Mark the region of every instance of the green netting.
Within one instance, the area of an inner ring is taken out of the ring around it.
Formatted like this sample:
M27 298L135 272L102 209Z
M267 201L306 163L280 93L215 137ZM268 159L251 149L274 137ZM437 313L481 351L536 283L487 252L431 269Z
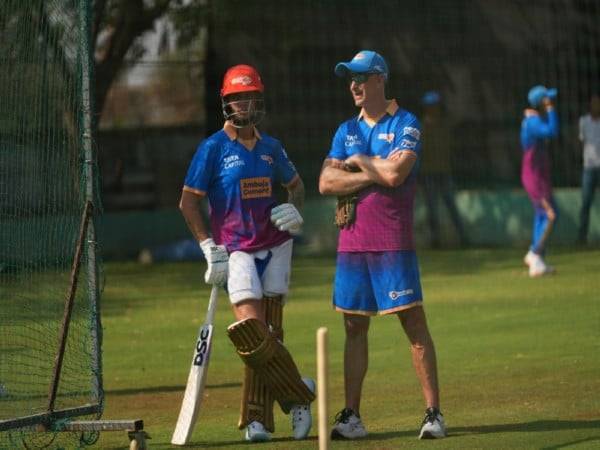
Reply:
M600 89L600 2L593 0L428 0L419 1L310 0L282 3L274 0L261 0L260 5L242 0L217 0L210 16L207 55L207 133L221 128L219 88L226 67L242 62L255 65L261 73L266 89L267 115L260 127L281 139L306 182L307 192L314 194L321 163L330 146L333 133L340 122L355 113L345 82L333 76L333 68L338 61L348 61L359 49L372 49L382 53L390 67L387 95L398 99L404 108L421 115L421 96L430 89L442 93L455 136L454 173L458 188L494 189L520 187L520 164L519 129L522 111L527 105L527 90L538 83L557 88L561 136L551 147L555 186L574 186L580 183L581 155L577 138L577 119L587 111L590 95Z
M89 1L47 0L8 0L0 3L0 162L0 448L30 443L35 446L58 443L52 433L29 434L26 429L7 431L21 418L27 426L42 420L53 426L55 418L66 419L73 415L98 415L101 409L102 399L97 274L93 220L84 241L84 251L58 389L51 416L41 416L49 410L49 399L61 327L82 214L87 199L95 204L91 131L89 27Z

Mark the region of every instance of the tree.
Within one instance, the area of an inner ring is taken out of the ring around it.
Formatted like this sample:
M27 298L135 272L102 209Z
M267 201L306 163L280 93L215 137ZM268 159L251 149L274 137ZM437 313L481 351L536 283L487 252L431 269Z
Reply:
M143 55L143 48L139 41L141 36L146 32L152 30L157 20L167 15L174 23L178 33L178 43L184 46L190 44L197 36L205 19L205 11L208 7L208 2L204 0L155 0L151 2L140 0L94 0L94 21L92 29L92 42L96 43L95 65L96 87L95 107L96 111L101 112L109 89L122 68L124 62L127 58L129 63L133 63Z

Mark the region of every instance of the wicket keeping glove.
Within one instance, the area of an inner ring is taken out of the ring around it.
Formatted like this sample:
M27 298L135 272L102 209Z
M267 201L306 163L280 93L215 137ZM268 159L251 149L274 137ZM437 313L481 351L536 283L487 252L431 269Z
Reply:
M293 235L297 235L301 233L301 229L303 222L303 220L300 214L294 205L290 203L284 203L275 207L271 211L271 222L281 231L287 231Z
M227 280L228 266L228 254L225 245L216 245L212 238L208 238L200 243L199 244L203 252L208 265L206 272L205 271L204 279L207 284L212 284L220 286L224 286Z

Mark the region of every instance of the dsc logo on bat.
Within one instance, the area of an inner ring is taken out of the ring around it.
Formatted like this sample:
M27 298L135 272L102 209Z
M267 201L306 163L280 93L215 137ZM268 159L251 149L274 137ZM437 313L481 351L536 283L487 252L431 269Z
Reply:
M201 330L196 345L196 352L193 363L196 366L202 366L207 360L207 356L209 349L209 345L210 339L212 332L212 326L204 326Z

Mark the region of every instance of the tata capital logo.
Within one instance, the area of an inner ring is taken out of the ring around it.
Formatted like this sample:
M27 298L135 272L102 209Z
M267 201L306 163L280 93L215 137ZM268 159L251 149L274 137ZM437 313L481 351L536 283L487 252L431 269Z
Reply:
M357 145L362 145L362 143L357 134L353 135L347 135L346 137L345 146L348 147L349 147Z
M252 78L248 76L244 75L245 76L241 76L233 78L230 83L232 85L240 84L246 86L251 85L252 83Z
M237 155L230 155L232 156L228 156L223 159L223 168L226 169L231 169L235 167L238 167L245 166L245 162Z

